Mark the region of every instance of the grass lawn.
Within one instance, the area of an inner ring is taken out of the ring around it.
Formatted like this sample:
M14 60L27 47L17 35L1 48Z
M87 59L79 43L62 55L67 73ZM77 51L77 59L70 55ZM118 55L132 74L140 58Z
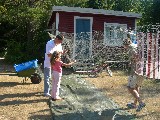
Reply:
M102 73L96 78L86 78L86 80L87 80L93 84L98 88L101 88L105 94L115 101L117 103L118 103L121 108L126 108L126 104L132 100L133 100L132 96L129 93L126 86L128 77L124 72L120 71L114 71L113 73L113 77L108 76L106 73ZM137 116L135 117L140 120L158 120L160 117L160 80L155 80L145 79L143 83L143 85L141 89L141 93L140 93L144 102L146 103L146 106L142 111L138 112L137 113L135 109L131 109L127 111L133 114Z

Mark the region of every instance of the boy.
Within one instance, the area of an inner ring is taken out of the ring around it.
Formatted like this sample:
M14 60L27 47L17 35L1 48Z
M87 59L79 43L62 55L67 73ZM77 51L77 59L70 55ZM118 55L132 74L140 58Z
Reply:
M130 65L131 69L130 74L128 80L128 84L127 86L128 90L132 95L135 99L133 103L129 103L128 102L127 107L132 108L137 108L136 110L137 112L141 111L142 108L146 106L147 105L143 102L142 101L139 94L139 90L141 86L143 81L143 77L139 75L139 72L141 71L137 71L136 64L137 62L138 64L139 58L139 57L137 53L137 47L136 45L132 43L130 39L125 39L124 44L123 42L124 48L126 48L127 49L129 57ZM139 103L138 107L136 106L137 102Z

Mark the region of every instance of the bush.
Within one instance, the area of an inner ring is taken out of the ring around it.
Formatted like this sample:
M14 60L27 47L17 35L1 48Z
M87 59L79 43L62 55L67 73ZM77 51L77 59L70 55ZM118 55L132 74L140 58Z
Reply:
M25 56L23 49L23 44L20 43L12 40L9 42L7 42L7 53L5 57L6 61L11 62L9 63L13 63L17 62L18 63L24 61L26 57Z

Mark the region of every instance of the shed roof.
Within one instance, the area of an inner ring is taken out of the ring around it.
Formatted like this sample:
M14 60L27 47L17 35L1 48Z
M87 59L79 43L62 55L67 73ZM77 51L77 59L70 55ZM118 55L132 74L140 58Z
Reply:
M58 11L73 12L85 13L98 14L109 15L118 16L133 17L138 18L142 18L142 14L135 13L129 12L118 11L110 10L99 9L87 8L74 7L62 6L53 6L52 8L52 12L54 11Z

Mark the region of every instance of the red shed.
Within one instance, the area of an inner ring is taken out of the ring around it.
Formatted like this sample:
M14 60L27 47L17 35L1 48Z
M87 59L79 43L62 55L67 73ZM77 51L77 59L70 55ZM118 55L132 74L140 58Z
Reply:
M53 35L54 34L58 34L58 32L69 33L74 35L73 42L74 40L75 47L73 48L73 52L72 57L76 58L76 56L79 56L77 59L85 56L84 60L85 59L89 57L95 53L95 51L91 48L96 48L93 44L93 32L98 31L103 33L103 36L100 36L100 32L97 38L104 41L102 42L105 43L105 46L114 47L121 47L123 42L123 40L126 35L120 30L121 28L126 29L130 28L132 29L136 29L136 20L142 17L142 15L140 14L128 12L119 11L107 10L100 9L84 8L77 7L57 6L53 6L51 16L48 23L48 27L49 27L48 31L51 31ZM89 33L86 35L77 35L80 33ZM78 40L82 40L82 37L85 42L83 40L83 44L82 46L82 41L80 42L75 41ZM78 53L82 53L80 56ZM87 40L88 42L87 44L86 42Z

